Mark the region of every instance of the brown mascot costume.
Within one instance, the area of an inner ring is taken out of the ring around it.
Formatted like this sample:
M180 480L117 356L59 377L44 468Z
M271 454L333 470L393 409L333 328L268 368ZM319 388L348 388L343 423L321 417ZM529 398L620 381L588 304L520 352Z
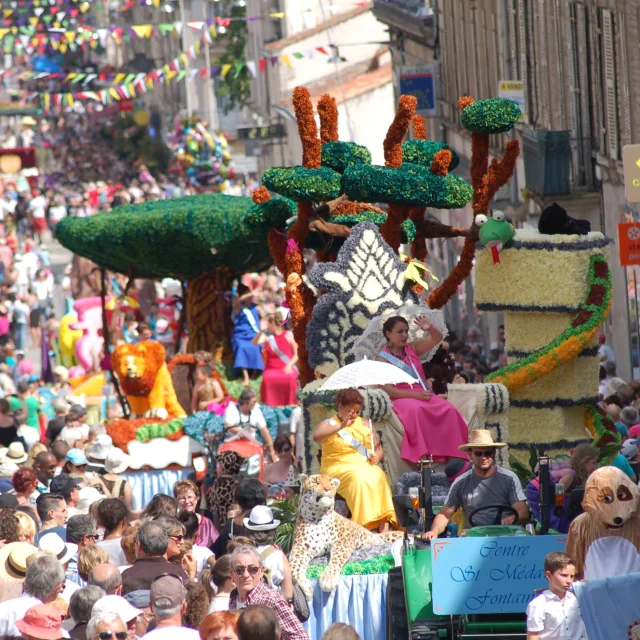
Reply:
M582 504L585 511L572 522L569 530L566 551L576 561L576 577L591 580L627 574L640 571L640 490L625 473L615 467L607 466L596 470L588 479Z

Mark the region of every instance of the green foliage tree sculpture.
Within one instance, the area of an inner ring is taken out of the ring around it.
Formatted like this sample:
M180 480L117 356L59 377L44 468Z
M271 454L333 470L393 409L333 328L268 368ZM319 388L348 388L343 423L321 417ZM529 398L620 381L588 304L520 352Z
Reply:
M67 217L56 226L56 236L61 244L76 254L89 258L102 268L137 278L159 279L169 277L187 282L187 323L189 334L189 351L208 350L218 357L227 357L230 315L230 303L223 295L230 290L233 278L247 272L265 269L273 262L263 233L257 232L246 224L246 214L252 203L251 199L220 194L205 194L188 197L119 207L112 211L87 218Z

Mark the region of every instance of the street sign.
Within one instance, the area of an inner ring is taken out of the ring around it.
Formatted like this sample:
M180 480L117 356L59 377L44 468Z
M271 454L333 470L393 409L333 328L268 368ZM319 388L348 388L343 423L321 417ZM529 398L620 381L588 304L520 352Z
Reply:
M499 81L499 97L509 99L517 103L521 112L520 122L525 122L524 82L518 81L513 80L507 81Z
M547 536L484 537L478 538L466 537L437 540L431 542L433 586L433 611L440 615L459 614L524 613L528 604L534 596L534 590L546 588L548 583L545 578L544 563L545 556L551 552L565 550L566 536Z
M239 140L262 140L287 137L286 126L282 123L277 123L268 125L256 127L255 126L243 127L238 127L237 133Z
M618 226L618 240L620 263L621 266L640 265L640 223L620 223Z
M401 95L411 95L416 97L418 102L416 112L429 116L437 116L436 88L436 64L425 64L420 66L404 66L400 68L399 83L399 90Z
M623 166L625 190L626 199L628 203L640 203L640 144L628 145L623 147Z

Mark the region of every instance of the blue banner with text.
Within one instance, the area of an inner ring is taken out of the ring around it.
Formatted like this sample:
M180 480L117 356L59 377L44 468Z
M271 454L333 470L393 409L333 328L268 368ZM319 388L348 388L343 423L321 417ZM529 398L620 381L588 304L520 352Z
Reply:
M547 584L544 574L544 557L551 552L565 550L566 536L519 536L513 537L457 538L435 540L431 543L433 586L433 611L440 615L464 614L507 613L525 612L527 605L534 596L534 591L546 588Z

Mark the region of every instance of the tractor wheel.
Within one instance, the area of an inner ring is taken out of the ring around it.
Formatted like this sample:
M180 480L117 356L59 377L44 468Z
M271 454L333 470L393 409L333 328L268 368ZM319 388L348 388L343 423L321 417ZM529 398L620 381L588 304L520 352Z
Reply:
M386 599L386 624L387 632L386 636L387 640L409 640L409 633L405 597L404 581L401 567L395 567L390 570L388 574L388 579Z

